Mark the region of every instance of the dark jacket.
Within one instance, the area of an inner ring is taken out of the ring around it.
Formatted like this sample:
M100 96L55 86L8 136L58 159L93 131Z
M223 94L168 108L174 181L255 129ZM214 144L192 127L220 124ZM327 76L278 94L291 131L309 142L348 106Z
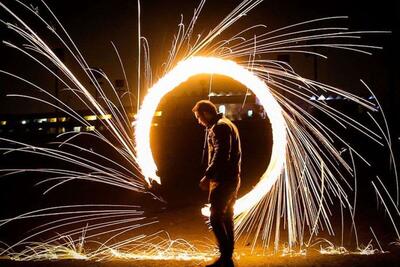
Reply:
M207 178L214 179L218 182L231 182L239 180L241 169L241 147L239 133L237 127L228 119L219 114L218 115L213 124L208 129L208 166L206 170L205 175Z

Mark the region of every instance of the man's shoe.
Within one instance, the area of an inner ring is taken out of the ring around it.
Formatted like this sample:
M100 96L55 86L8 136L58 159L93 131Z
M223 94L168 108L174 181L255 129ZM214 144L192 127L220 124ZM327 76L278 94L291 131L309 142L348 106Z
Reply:
M232 259L233 258L228 258L230 259L224 259L222 262L222 266L225 267L234 267L234 263Z
M213 263L205 266L208 267L234 267L234 263L232 259L233 258L219 258Z
M219 258L213 263L205 266L208 267L223 267L224 265L223 266L223 262L222 258Z

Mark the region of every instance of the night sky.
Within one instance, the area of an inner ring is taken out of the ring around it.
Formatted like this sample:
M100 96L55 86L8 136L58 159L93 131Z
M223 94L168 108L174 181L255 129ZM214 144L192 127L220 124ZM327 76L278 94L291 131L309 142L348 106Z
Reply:
M352 92L357 92L361 87L358 79L363 79L372 87L386 107L391 109L399 97L399 79L395 72L395 67L400 56L395 47L399 47L398 34L400 22L400 4L396 1L298 1L264 1L227 31L227 34L235 33L240 29L257 24L265 24L270 30L307 20L328 16L347 15L350 19L337 26L348 26L353 30L391 30L393 34L371 35L363 43L385 47L383 51L376 51L374 56L362 56L349 52L338 52L326 51L330 59L319 62L319 80L332 85L343 87ZM117 58L110 42L115 42L124 63L130 85L133 89L136 83L137 55L137 2L120 0L112 1L101 0L96 2L83 0L84 1L47 1L86 58L90 66L104 70L112 81L123 78ZM182 13L185 24L189 22L194 9L197 5L197 1L161 1L149 0L141 2L141 26L142 36L146 37L149 43L151 55L151 63L155 80L159 77L160 66L165 60ZM37 66L15 51L2 45L0 49L0 68L23 76L53 91L54 79ZM0 114L43 112L50 111L46 106L4 97L6 93L27 92L26 86L2 75L0 79ZM205 35L227 15L240 1L207 1L194 32ZM49 43L52 47L60 47L37 21L28 19ZM21 45L21 40L2 25L0 32L1 40L9 40ZM7 0L3 2L25 18L29 17L11 0ZM51 22L51 17L37 1L27 1L38 7L40 14ZM313 78L303 65L295 65L295 70L309 78ZM73 66L71 58L67 55L65 60L67 65L79 75L79 71ZM4 21L13 21L2 9L0 16Z

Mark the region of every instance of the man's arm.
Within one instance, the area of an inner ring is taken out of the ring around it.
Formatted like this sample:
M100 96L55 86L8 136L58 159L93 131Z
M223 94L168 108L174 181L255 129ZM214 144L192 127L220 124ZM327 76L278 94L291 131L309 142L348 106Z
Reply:
M216 179L217 177L216 175L221 167L225 164L228 159L229 155L229 151L231 143L230 136L230 132L231 130L229 126L225 124L218 124L213 127L214 137L213 141L214 145L214 153L212 158L205 172L205 176L209 179Z

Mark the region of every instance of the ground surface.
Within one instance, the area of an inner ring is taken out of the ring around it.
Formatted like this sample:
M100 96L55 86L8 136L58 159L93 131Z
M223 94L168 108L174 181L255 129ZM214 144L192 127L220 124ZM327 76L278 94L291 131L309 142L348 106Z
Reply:
M340 267L355 267L372 266L395 267L400 266L400 247L396 245L386 246L390 252L382 254L368 255L322 255L317 251L318 245L308 251L306 256L262 256L250 255L251 248L242 243L237 245L236 254L236 266L244 267L248 266L291 267ZM198 209L194 207L190 207L156 214L159 222L152 227L151 232L162 230L167 230L171 240L180 239L184 239L191 242L196 241L207 242L211 248L214 245L212 233L207 228ZM152 260L116 260L96 262L97 261L73 260L59 260L37 261L23 262L25 261L12 261L4 258L0 260L0 266L21 267L47 266L64 267L107 267L120 266L124 267L149 266L170 266L175 267L204 266L208 263L204 261Z
M246 267L247 266L257 266L282 267L286 266L291 267L302 267L308 266L313 267L336 266L351 267L374 266L393 267L400 266L400 253L387 253L389 254L369 255L371 256L359 255L331 255L311 256L281 257L245 257L238 260L236 266ZM25 266L29 267L38 266L53 266L62 267L66 266L77 267L86 267L129 266L133 267L140 266L174 266L178 267L203 266L207 263L192 261L116 261L96 262L90 261L68 260L37 262L19 262L4 260L0 260L0 266L21 267Z

